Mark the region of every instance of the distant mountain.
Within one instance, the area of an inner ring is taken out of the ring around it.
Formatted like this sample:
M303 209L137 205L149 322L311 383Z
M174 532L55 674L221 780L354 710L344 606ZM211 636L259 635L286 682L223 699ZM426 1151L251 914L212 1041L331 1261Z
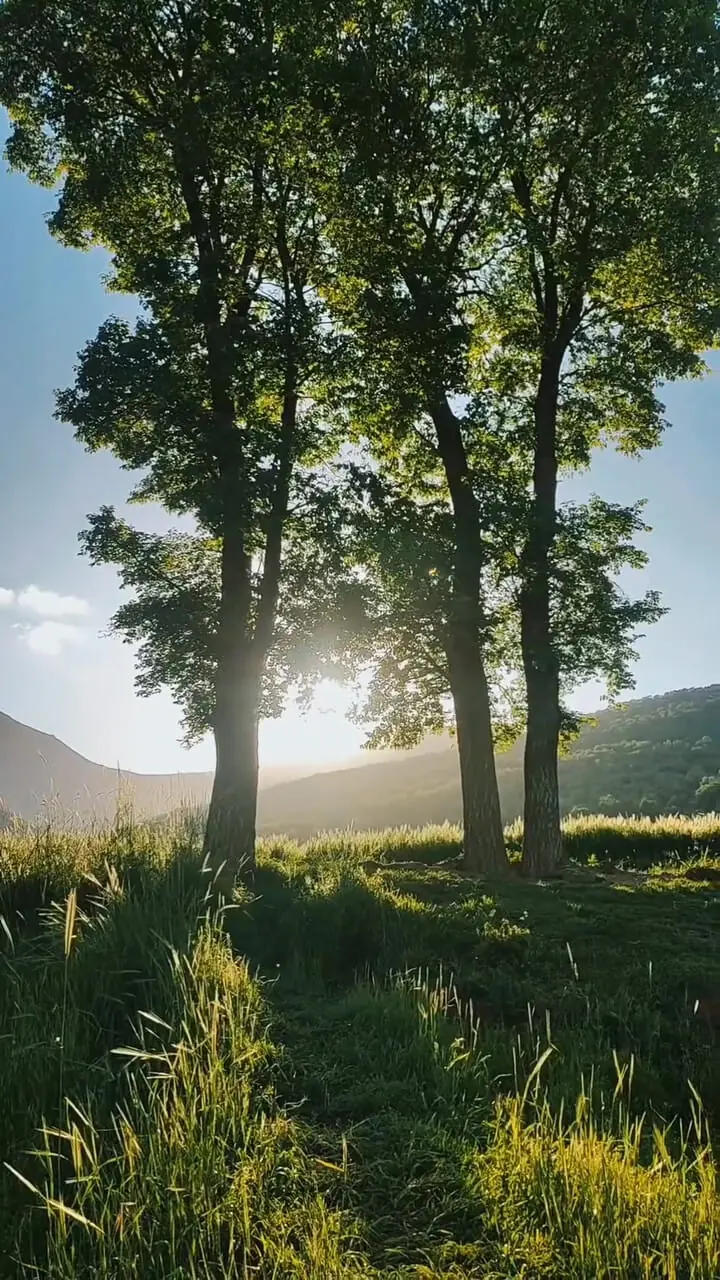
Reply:
M705 688L684 690L629 702L622 707L597 713L596 723L585 728L568 756L560 761L561 799L564 813L579 809L612 813L692 812L700 803L695 794L703 778L720 774L720 684ZM461 808L456 748L446 740L436 751L411 754L363 767L336 771L330 777L316 775L269 788L259 798L260 829L267 834L286 832L302 838L317 831L353 826L359 829L460 820ZM522 812L522 742L497 758L503 815L508 822Z
M24 819L33 819L48 809L64 819L74 815L84 820L95 818L103 822L115 814L119 792L131 796L138 813L152 817L182 804L201 804L207 801L213 776L207 772L170 775L145 775L115 770L89 761L56 738L24 725L4 714L0 714L0 807Z
M706 688L689 689L629 702L621 708L597 713L596 722L584 729L569 756L559 762L563 812L580 809L605 813L691 811L703 804L696 794L703 779L720 775L720 684ZM259 802L259 825L264 834L287 833L303 838L317 831L350 827L361 829L459 820L461 810L456 750L450 739L431 739L413 752L370 752L345 763L307 776L309 766L263 769ZM203 805L208 799L212 782L211 773L141 774L114 770L85 759L59 740L0 714L0 810L32 821L50 806L61 819L72 815L102 821L114 817L119 792L132 798L135 809L142 816L157 816L183 805ZM522 742L497 759L504 818L510 821L522 811Z
M213 775L207 772L148 775L110 768L88 760L55 737L25 725L0 712L0 831L9 824L12 815L31 821L49 811L63 822L75 817L83 821L112 819L116 812L119 794L131 798L138 816L159 817L183 805L204 805L209 799ZM261 770L260 789L290 782L311 773L322 774L322 768L299 764L291 766L268 766ZM394 753L369 752L353 757L345 763L359 769L388 754L395 764L397 759ZM337 769L337 763L324 766L327 771Z

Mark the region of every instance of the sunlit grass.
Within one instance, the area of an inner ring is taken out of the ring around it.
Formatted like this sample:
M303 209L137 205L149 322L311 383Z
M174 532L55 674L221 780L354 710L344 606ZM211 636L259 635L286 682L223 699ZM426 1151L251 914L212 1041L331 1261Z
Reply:
M338 1273L343 1240L342 1219L327 1209L320 1194L316 1167L305 1151L297 1124L277 1107L270 1081L275 1050L267 1035L260 992L245 963L234 958L218 930L202 926L188 954L169 958L162 997L163 1016L148 1010L138 1014L138 1043L114 1048L114 1055L130 1067L109 1123L101 1108L68 1104L63 1128L43 1127L37 1184L19 1175L48 1218L47 1236L34 1260L42 1272L54 1277L207 1276L283 1275L317 1280Z
M470 1176L472 1188L484 1205L488 1231L495 1239L485 1258L497 1267L495 1274L572 1277L710 1277L720 1274L720 1191L712 1152L701 1132L681 1142L677 1154L671 1155L672 1135L646 1122L627 1120L610 1133L599 1131L586 1098L580 1097L576 1117L568 1124L557 1119L546 1104L527 1109L516 1096L499 1103L486 1150L475 1158Z
M456 872L459 834L452 828L332 836L304 843L261 841L257 880L220 922L208 919L200 868L200 831L190 816L162 828L137 824L126 812L112 828L70 834L54 828L0 834L0 1150L0 1274L5 1277L267 1280L285 1277L429 1280L492 1277L716 1277L720 1272L720 1201L712 1143L720 1128L720 1057L715 1012L720 1016L720 901L715 883L717 820L575 819L565 830L578 864L560 881L540 887L518 879L490 887ZM644 868L638 875L614 873L615 863Z

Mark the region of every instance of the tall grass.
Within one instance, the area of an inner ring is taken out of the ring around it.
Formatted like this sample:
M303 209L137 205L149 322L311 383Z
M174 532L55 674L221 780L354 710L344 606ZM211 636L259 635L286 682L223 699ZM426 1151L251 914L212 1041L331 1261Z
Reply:
M458 835L450 829L334 837L305 844L264 841L256 883L220 921L207 916L197 831L187 824L157 831L126 818L112 829L67 835L52 829L0 836L0 894L6 927L0 938L0 1275L9 1277L202 1280L335 1280L450 1280L510 1277L686 1277L713 1280L720 1274L720 1194L711 1141L720 1126L720 1058L715 1030L693 1015L697 977L720 994L719 900L709 885L659 874L615 886L582 871L564 885L483 887L439 865L458 852ZM602 841L626 839L619 861L647 860L661 824L579 819L565 834L584 842L582 859L603 858ZM679 826L667 821L664 854L687 860L692 837L696 857L714 848L711 820Z
M588 815L567 818L563 824L564 847L568 856L584 863L589 858L635 866L645 866L670 858L685 860L701 856L720 857L720 814L689 815L673 815L655 818L645 817L611 817ZM517 825L507 832L510 847L518 847L522 832Z
M720 814L693 815L672 815L658 818L585 815L566 818L563 823L563 838L566 857L581 863L593 860L645 867L667 859L686 860L703 856L720 857ZM306 859L330 859L336 863L378 860L385 861L416 860L431 863L452 859L460 854L462 846L461 830L450 823L418 830L408 827L358 833L354 831L327 833L302 843L284 838L265 837L259 844L266 856L284 859L300 851ZM519 858L522 846L522 823L518 821L506 827L506 843L511 857Z
M586 1098L579 1097L576 1118L563 1124L542 1101L526 1119L521 1100L514 1097L499 1103L486 1150L473 1161L471 1178L485 1209L488 1234L495 1239L486 1257L498 1268L495 1274L579 1278L600 1277L710 1277L720 1275L720 1192L712 1150L699 1134L695 1144L686 1138L676 1155L670 1155L668 1132L629 1120L614 1134L599 1131ZM653 1144L649 1156L646 1150L648 1136ZM512 1271L502 1269L512 1258Z
M116 1047L114 1054L129 1064L120 1100L107 1119L91 1105L68 1104L64 1128L44 1126L39 1160L45 1172L39 1186L20 1176L48 1217L45 1240L29 1242L29 1260L38 1273L59 1280L96 1277L186 1278L272 1275L320 1280L340 1273L344 1234L341 1217L326 1208L319 1190L317 1168L304 1150L297 1125L276 1106L271 1083L274 1049L266 1032L259 989L244 963L234 958L218 930L203 925L188 955L173 955L168 963L165 1018L146 1010L138 1015L138 1044ZM57 1160L57 1141L64 1145L63 1159Z

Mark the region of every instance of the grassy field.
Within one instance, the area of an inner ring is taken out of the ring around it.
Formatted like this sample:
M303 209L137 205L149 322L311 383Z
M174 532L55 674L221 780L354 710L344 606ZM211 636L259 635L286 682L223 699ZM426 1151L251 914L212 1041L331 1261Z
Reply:
M207 918L198 871L198 835L190 822L158 832L124 818L107 832L0 835L0 1276L169 1280L196 1278L458 1280L462 1277L717 1277L720 1273L720 1188L711 1146L720 1135L720 819L643 821L581 819L567 827L568 870L548 884L478 882L453 868L459 837L451 828L328 837L303 846L266 841L254 885L220 921Z

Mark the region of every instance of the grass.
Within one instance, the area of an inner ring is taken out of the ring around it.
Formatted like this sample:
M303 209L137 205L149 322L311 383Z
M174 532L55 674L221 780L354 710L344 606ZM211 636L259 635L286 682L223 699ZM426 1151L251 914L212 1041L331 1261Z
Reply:
M574 820L565 833L573 858L560 881L481 883L443 864L459 850L458 833L448 828L326 837L304 845L266 840L255 884L220 921L208 917L198 870L198 832L188 823L150 831L125 816L109 831L0 833L0 1155L0 1275L107 1278L442 1280L481 1277L717 1277L720 1273L720 1190L713 1150L720 1126L720 914L718 820Z

